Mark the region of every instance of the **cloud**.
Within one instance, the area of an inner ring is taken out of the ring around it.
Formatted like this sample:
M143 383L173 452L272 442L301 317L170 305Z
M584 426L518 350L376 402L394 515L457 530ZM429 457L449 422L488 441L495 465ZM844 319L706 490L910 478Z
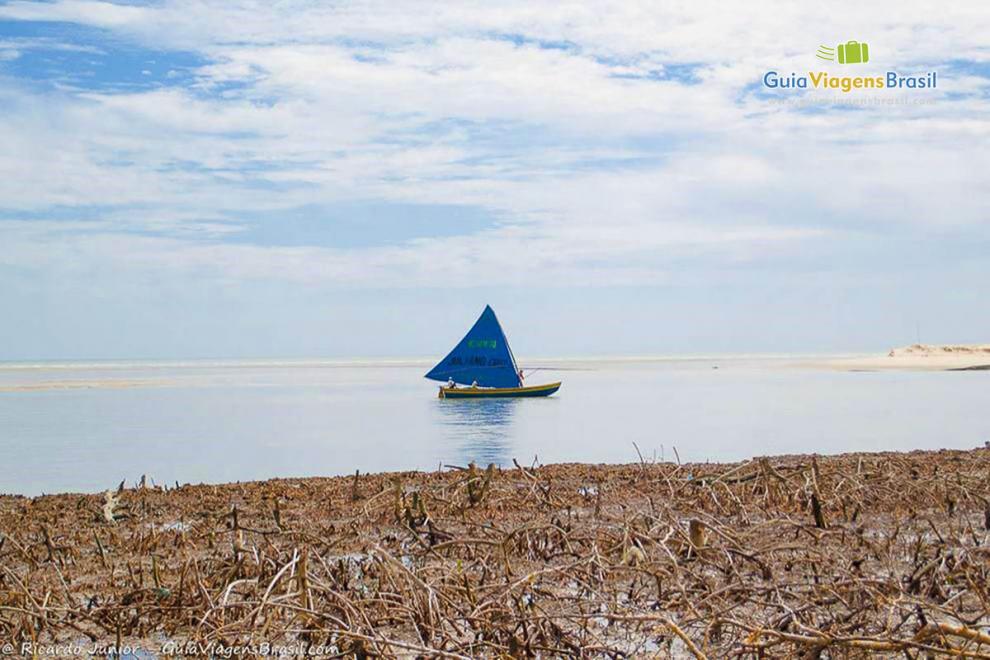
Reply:
M87 88L41 85L50 75L43 70L0 73L0 99L7 110L0 128L0 198L7 216L0 233L15 250L5 263L20 268L52 269L55 260L82 278L91 264L128 271L173 272L201 278L281 279L328 287L430 286L452 272L460 282L566 281L573 284L663 282L716 270L726 263L760 265L780 254L810 254L838 236L869 243L890 230L931 237L952 228L982 235L990 194L979 176L990 164L980 143L989 132L985 75L987 17L978 7L944 7L936 16L922 7L879 3L845 10L770 2L732 13L711 2L674 7L585 3L560 8L508 2L496 9L484 3L296 3L286 4L171 2L142 6L63 0L54 3L12 2L0 7L0 18L10 21L72 23L114 36L101 46L112 60L116 41L126 42L163 67L156 87L120 91L109 72L95 70ZM947 68L943 83L926 106L826 107L810 112L771 104L752 87L765 69L800 70L814 64L814 47L851 36L870 40L879 61ZM334 220L327 220L328 240L309 246L235 243L239 219L344 201L473 207L499 218L499 227L357 247L333 247ZM180 51L197 57L184 76L170 62ZM0 54L20 52L17 40L2 39ZM154 79L156 69L140 64L135 71ZM79 53L97 48L80 34Z
M144 24L154 17L154 12L144 8L110 3L106 2L70 0L56 3L26 2L9 2L0 9L0 17L11 20L32 21L52 21L90 25L105 28L122 28Z

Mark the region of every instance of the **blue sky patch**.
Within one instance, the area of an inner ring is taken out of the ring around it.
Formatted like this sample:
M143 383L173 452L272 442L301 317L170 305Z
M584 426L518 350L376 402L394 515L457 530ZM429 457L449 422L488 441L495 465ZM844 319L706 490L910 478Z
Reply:
M138 90L162 87L186 87L194 79L194 70L208 62L201 56L188 52L147 49L122 41L106 30L66 23L26 21L0 21L0 44L17 55L9 59L0 59L0 72L13 77L46 85L78 88L91 91Z
M664 63L662 67L653 69L640 73L618 73L610 74L611 78L659 81L674 81L686 85L695 85L701 83L700 73L706 66L702 64L688 63Z
M484 35L490 38L499 41L503 41L511 43L517 46L534 46L543 50L576 51L580 51L579 47L576 43L566 40L554 40L537 38L517 33L491 33Z
M377 246L400 245L419 238L435 238L474 234L498 226L500 220L489 211L478 207L450 205L393 203L373 201L313 205L284 210L249 212L239 212L230 222L240 230L225 237L225 242L277 246L313 246L337 248L360 248Z

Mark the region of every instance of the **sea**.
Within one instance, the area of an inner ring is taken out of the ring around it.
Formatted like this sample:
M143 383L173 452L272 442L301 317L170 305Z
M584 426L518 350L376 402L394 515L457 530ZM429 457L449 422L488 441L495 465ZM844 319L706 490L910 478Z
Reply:
M562 380L562 389L549 399L439 400L436 383L422 379L430 360L229 360L0 363L0 492L33 496L45 493L96 492L146 480L147 485L210 483L392 471L441 469L469 464L627 463L643 461L724 462L766 455L978 447L990 440L990 414L985 406L989 372L843 371L822 367L822 356L681 356L675 357L523 360L529 367L527 385Z

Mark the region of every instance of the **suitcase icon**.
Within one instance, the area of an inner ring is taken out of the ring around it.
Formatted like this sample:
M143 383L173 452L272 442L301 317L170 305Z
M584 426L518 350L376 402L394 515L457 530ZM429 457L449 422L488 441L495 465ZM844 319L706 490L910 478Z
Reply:
M867 43L861 43L854 40L850 40L845 44L839 44L837 48L838 52L838 61L842 64L865 63L869 61L869 52Z

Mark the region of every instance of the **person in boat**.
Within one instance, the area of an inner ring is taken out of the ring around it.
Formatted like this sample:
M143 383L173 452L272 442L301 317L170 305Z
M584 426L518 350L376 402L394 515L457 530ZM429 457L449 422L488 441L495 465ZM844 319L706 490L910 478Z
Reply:
M524 378L523 369L520 368L518 371L518 376L520 384L520 386L524 386Z
M452 378L449 378L446 385L448 389L456 389L456 385L455 380L454 382Z

